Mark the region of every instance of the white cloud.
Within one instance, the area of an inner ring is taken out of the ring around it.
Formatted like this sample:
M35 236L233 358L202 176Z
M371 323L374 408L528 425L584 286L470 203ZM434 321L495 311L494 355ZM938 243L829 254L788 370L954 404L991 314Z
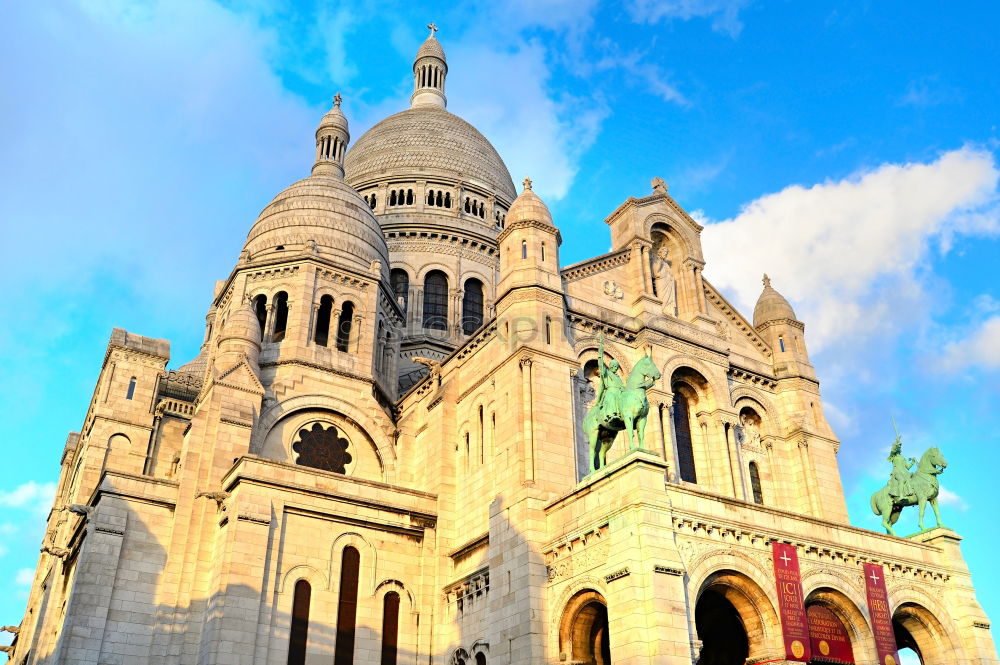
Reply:
M17 571L15 575L15 584L20 587L26 587L31 585L33 581L35 573L35 569L31 568L22 568Z
M942 505L953 507L963 512L968 510L969 506L963 498L957 494L949 490L943 486L939 486L939 500Z
M992 370L1000 368L1000 315L995 315L988 319L963 339L947 343L944 348L941 357L940 368L946 371L957 371L970 367L975 367Z
M997 185L1000 174L992 152L968 146L945 153L929 163L885 164L842 179L809 186L793 185L749 203L735 218L706 226L703 237L710 281L729 292L745 311L751 311L760 291L760 274L768 272L775 287L793 303L798 317L806 323L811 350L850 336L857 338L898 330L928 312L930 295L918 272L934 240L945 253L955 235L996 234L1000 228L1000 209Z
M29 510L36 515L45 515L52 506L57 484L51 482L47 483L38 483L34 481L28 481L8 491L0 491L0 507Z
M744 26L739 18L739 10L750 4L750 0L633 0L627 10L634 21L652 24L671 19L688 20L695 18L712 18L712 28L734 38L738 37Z

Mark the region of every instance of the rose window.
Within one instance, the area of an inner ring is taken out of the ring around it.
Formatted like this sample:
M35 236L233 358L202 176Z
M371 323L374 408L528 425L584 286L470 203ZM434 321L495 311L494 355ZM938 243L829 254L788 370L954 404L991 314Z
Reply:
M336 472L342 474L346 472L346 467L352 460L351 454L347 452L349 445L348 439L333 425L325 426L321 423L314 423L309 427L299 430L296 441L292 447L294 452L298 453L297 464L318 469Z

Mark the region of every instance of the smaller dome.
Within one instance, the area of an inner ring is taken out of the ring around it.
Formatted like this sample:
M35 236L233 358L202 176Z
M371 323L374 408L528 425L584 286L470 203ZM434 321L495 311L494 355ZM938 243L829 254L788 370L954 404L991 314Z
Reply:
M771 286L770 278L765 274L763 278L764 288L757 302L754 310L753 321L754 326L758 327L767 322L784 319L798 320L791 306L785 298Z
M220 338L220 342L229 339L240 339L249 341L258 345L261 343L261 329L256 314L251 306L250 301L246 300L242 305L231 313L224 324Z
M364 272L370 271L373 261L378 261L387 281L389 261L387 245L383 233L369 206L353 188L341 179L328 175L316 174L294 183L276 196L264 209L249 233L244 249L249 260L254 261L264 258L272 259L286 256L291 252L311 252Z
M416 55L416 61L423 57L435 57L446 63L446 59L444 51L441 45L431 32L431 36L426 39L420 47Z
M513 223L527 221L536 221L550 226L554 226L550 211L542 200L532 191L530 178L525 178L523 191L515 200L509 209L506 216L506 225L509 226Z

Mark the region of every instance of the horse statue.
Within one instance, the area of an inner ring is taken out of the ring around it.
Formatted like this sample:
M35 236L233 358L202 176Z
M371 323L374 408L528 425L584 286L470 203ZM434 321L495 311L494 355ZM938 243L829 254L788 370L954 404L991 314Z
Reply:
M615 359L605 366L604 359L603 337L600 338L600 378L596 403L588 411L583 422L583 429L589 441L589 474L606 465L606 456L619 431L626 430L629 442L629 449L642 448L649 405L646 392L661 376L650 356L646 355L637 362L624 385L617 374L620 365Z
M898 436L889 459L894 465L893 475L888 484L871 496L871 506L874 513L882 518L882 525L890 535L895 535L892 525L896 523L904 507L919 505L918 527L924 532L923 518L926 506L929 502L933 509L938 527L942 527L938 505L939 487L938 476L946 469L947 462L937 447L930 448L922 456L914 473L907 472L914 460L907 464L900 451ZM903 467L898 467L901 459Z

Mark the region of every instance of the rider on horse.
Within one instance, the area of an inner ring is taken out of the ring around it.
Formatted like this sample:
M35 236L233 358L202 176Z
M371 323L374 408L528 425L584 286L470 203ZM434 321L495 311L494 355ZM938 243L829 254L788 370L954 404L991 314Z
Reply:
M596 405L604 416L605 423L614 420L622 420L620 402L622 393L624 389L624 383L618 374L619 364L617 360L613 359L607 365L603 362L605 355L603 341L603 336L600 337L599 364L600 379L596 391Z
M888 494L894 499L906 498L914 494L910 481L911 476L910 469L918 461L914 458L905 458L901 452L901 438L898 434L893 444L887 461L891 462L893 467L888 485Z

